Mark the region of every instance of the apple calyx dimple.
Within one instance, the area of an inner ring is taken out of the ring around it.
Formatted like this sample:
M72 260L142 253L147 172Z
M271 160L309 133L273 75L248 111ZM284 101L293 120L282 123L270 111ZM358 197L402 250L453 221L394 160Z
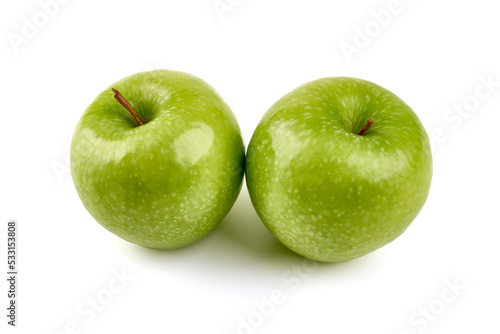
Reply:
M123 97L119 91L113 88L111 90L115 93L114 98L126 109L127 109L134 118L138 124L139 126L144 124L144 123L130 103Z
M357 135L362 135L367 131L371 129L374 122L373 118L371 117L369 117L367 122L357 133Z

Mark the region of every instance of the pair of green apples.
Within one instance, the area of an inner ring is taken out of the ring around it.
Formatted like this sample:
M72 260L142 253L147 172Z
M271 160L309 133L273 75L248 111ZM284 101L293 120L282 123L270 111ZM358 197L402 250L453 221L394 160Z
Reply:
M263 223L286 247L307 258L327 262L341 262L356 258L376 250L396 238L410 225L426 201L432 177L432 160L428 136L418 118L408 105L391 92L371 82L353 78L325 78L304 84L283 97L267 111L252 136L246 155L237 120L229 107L212 87L197 77L177 71L156 70L132 75L117 82L100 94L87 108L76 127L71 146L71 173L77 191L85 207L102 226L125 240L150 248L171 249L186 246L201 238L215 228L231 209L241 189L244 172L252 203Z

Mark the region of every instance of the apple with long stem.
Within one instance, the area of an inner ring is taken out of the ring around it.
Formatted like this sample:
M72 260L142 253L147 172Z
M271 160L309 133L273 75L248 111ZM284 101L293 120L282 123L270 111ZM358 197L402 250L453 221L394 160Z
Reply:
M244 168L244 148L236 118L228 106L214 89L202 80L186 73L166 70L157 70L132 75L117 82L100 94L88 107L75 128L71 146L71 172L75 187L84 205L97 222L113 233L126 240L146 247L168 249L183 247L199 239L214 229L230 210L240 192Z
M432 175L432 159L428 136L417 116L408 105L391 92L371 82L353 78L338 77L321 79L302 85L276 102L266 113L252 136L247 152L246 177L249 192L253 205L264 224L285 246L309 259L328 262L342 262L365 255L385 245L402 234L415 218L428 198Z

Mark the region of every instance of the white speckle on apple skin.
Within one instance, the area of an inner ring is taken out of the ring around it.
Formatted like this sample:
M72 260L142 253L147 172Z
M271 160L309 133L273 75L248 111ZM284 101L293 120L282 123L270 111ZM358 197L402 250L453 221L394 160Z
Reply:
M285 96L269 109L255 131L248 148L246 167L248 189L256 211L268 229L288 248L310 259L329 262L342 262L364 255L390 242L402 233L415 218L425 202L429 191L432 174L432 161L427 134L414 112L402 101L393 94L377 85L359 79L343 78L326 78L303 85ZM355 134L365 123L368 117L373 117L375 122L371 131L362 136ZM311 106L315 106L313 117L309 117Z
M126 240L146 247L167 249L183 247L201 238L213 229L230 210L240 191L244 167L244 148L239 129L233 113L216 92L202 80L184 73L164 70L158 70L136 74L121 80L114 85L136 109L140 116L150 120L145 125L137 126L130 119L127 111L115 101L109 88L100 94L85 112L75 130L71 150L71 170L75 186L84 205L96 220L107 229Z

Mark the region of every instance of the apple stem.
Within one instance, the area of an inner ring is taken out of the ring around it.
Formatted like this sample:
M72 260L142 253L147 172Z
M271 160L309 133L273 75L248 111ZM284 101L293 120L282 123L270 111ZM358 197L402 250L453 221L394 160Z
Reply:
M367 122L357 133L357 135L362 135L367 131L371 129L374 122L373 118L371 117L369 117Z
M129 102L123 97L119 91L113 88L111 90L115 93L114 98L126 109L127 109L134 118L138 124L139 126L144 124L144 123L135 110Z

